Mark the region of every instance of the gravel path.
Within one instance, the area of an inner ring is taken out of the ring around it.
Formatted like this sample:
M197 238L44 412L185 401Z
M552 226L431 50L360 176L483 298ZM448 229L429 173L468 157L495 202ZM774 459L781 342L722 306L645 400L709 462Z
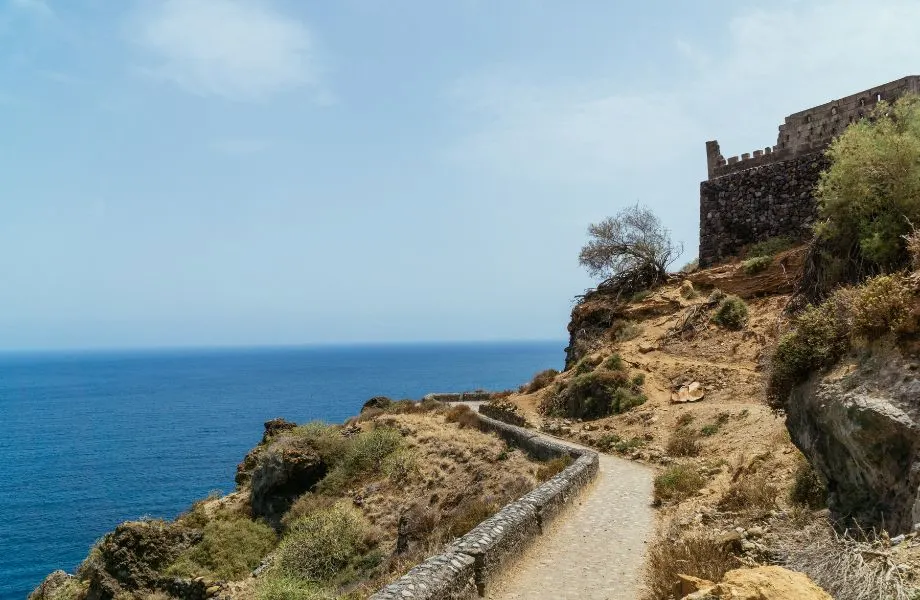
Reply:
M533 545L517 563L507 570L505 576L488 590L489 600L634 600L638 598L646 543L653 535L653 516L651 506L653 472L645 466L600 453L599 473L595 482L581 493L574 502Z

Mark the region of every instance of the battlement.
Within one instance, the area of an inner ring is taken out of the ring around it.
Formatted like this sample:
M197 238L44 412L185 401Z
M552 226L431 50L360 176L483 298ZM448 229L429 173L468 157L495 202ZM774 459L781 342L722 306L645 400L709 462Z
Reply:
M871 88L858 93L789 115L780 126L776 144L726 159L722 155L718 141L706 141L707 164L709 180L729 174L791 159L804 155L825 150L833 140L850 124L867 116L879 101L892 101L908 93L920 93L920 76L914 75Z

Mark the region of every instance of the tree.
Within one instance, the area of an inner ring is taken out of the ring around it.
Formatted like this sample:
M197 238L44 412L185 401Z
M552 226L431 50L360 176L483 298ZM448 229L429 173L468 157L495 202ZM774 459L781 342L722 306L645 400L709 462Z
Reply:
M584 266L592 277L603 280L599 287L612 287L620 294L629 294L653 287L667 279L667 267L682 253L683 245L672 242L669 230L663 227L659 218L649 208L637 205L621 210L616 216L588 226L589 242L580 250L579 263Z

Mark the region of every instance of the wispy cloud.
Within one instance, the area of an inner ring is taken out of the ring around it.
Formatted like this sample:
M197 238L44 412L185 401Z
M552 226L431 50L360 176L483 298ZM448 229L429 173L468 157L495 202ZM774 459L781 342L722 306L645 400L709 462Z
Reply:
M325 99L329 94L321 87L321 70L318 63L315 39L306 24L275 9L269 0L160 0L147 4L133 20L130 29L132 38L147 54L150 59L144 70L156 78L176 85L190 92L202 95L214 95L236 100L259 100L292 88L304 87L312 90L318 97Z
M519 177L543 179L618 181L626 174L668 171L669 165L692 154L701 155L703 140L719 137L726 155L746 152L775 143L775 127L786 114L917 71L920 64L920 38L912 33L920 17L920 3L904 0L879 0L872 5L848 0L826 0L812 3L791 2L764 9L747 10L730 20L725 32L727 47L716 55L683 39L674 40L674 62L684 65L682 81L655 88L642 83L598 77L587 79L574 87L571 82L537 81L522 85L508 84L508 73L472 76L456 83L448 94L453 104L475 124L450 150L451 158Z

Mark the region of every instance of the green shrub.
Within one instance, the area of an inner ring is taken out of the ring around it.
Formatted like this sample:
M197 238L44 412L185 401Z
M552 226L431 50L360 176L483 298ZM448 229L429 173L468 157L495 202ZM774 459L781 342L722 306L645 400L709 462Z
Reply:
M852 299L853 328L855 333L873 337L896 331L905 320L909 311L912 293L904 278L897 275L882 275L867 280L863 285L856 289Z
M166 569L167 575L192 578L202 575L211 579L234 580L247 575L260 564L261 560L275 547L277 540L274 530L265 523L254 521L244 517L226 519L219 518L209 521L203 528L201 541L181 554L173 564Z
M541 390L553 382L556 377L560 373L555 369L547 369L536 374L528 385L527 384L521 388L520 392L530 394Z
M739 330L745 326L748 316L748 309L746 303L740 298L734 295L730 295L723 298L719 303L712 320L719 325L728 329Z
M278 573L273 572L258 580L256 600L334 600L339 596L330 590L312 582Z
M698 436L695 432L689 429L682 427L673 433L667 442L666 449L667 454L674 457L684 457L697 456L700 454L702 447L699 441Z
M50 596L44 596L48 600L81 600L86 597L87 587L86 583L74 578L75 579L69 579L51 593Z
M403 440L402 435L394 429L379 427L371 431L361 433L356 436L347 438L339 436L345 442L337 447L337 454L329 456L321 455L332 467L318 485L318 490L324 493L338 493L354 482L371 473L380 472L387 457L401 448Z
M544 399L541 408L548 415L591 419L624 412L645 402L647 398L630 381L625 371L598 370L577 376L571 379L551 396Z
M384 459L383 466L383 471L394 484L401 485L410 481L421 471L415 453L407 449L401 449L392 453Z
M744 254L747 259L762 257L767 257L771 258L777 254L786 250L793 246L793 241L787 237L779 236L760 242L754 243L747 248Z
M849 126L832 144L827 152L832 164L822 176L816 193L821 221L815 232L824 249L821 258L823 270L836 274L826 282L831 286L844 280L855 284L861 276L875 272L895 270L909 263L905 237L911 231L910 223L920 222L920 97L908 94L892 104L880 102L872 113L872 117Z
M688 425L694 421L694 417L692 413L686 412L681 414L678 418L676 423L678 428L684 427Z
M369 533L369 526L359 511L343 502L326 509L317 511L292 523L288 532L279 546L276 563L281 574L292 578L315 582L333 582L347 569L355 564L368 549L365 543Z
M711 436L715 434L719 431L719 426L715 424L709 424L704 426L701 430L701 434L704 436Z
M543 482L548 480L560 473L573 462L572 457L567 454L543 463L538 469L536 475L538 481Z
M656 503L660 504L664 501L675 500L679 502L691 496L704 487L705 481L701 474L691 467L684 465L675 465L670 467L663 473L654 479L654 498Z
M759 256L743 261L741 264L742 269L746 275L753 275L761 272L767 269L772 264L773 260L772 256Z
M781 405L786 399L794 386L804 381L812 372L829 367L839 360L850 348L850 332L851 328L850 307L852 294L846 290L840 290L819 306L808 306L794 321L794 329L781 337L771 359L767 393L770 401L774 406Z
M622 369L624 364L622 358L619 354L614 354L604 360L602 364L605 369L617 371Z
M631 380L632 385L637 388L641 388L645 382L645 374L639 373L634 376Z
M796 468L793 485L789 493L789 501L795 505L804 506L813 509L819 509L826 506L827 490L823 482L813 467L805 460L801 460Z
M601 357L593 356L585 356L575 364L575 375L583 375L592 372L603 360Z

